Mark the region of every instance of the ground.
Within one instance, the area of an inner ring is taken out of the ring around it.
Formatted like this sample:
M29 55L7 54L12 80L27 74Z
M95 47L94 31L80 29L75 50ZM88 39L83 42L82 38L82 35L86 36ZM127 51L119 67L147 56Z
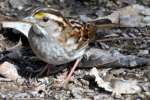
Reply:
M47 64L41 61L34 55L27 42L27 39L19 33L15 32L9 29L5 29L0 31L0 63L7 61L14 64L17 68L19 74L24 78L23 82L3 80L0 80L0 98L27 98L40 99L38 98L54 100L61 99L61 100L70 99L79 99L92 100L90 99L99 100L111 100L115 99L122 100L149 100L150 98L150 66L144 66L144 65L133 68L128 68L120 67L116 68L112 66L104 68L106 67L97 68L99 74L105 81L113 83L113 80L136 80L138 84L142 91L131 94L124 93L120 96L112 94L112 91L107 91L105 88L99 87L93 76L90 75L92 67L90 68L82 67L84 68L77 68L72 77L70 81L65 88L61 88L57 87L57 80L62 80L69 69L70 64L67 64L55 67L52 72L48 75L38 76L39 69ZM45 0L0 0L0 11L1 15L5 15L15 17L24 17L29 15L32 9L40 7L52 7L62 11L61 12L65 16L76 16L80 17L87 16L92 18L96 18L99 16L103 16L107 15L120 8L133 4L138 4L143 5L150 6L149 1L147 0L125 0L127 1L121 0ZM124 54L130 54L149 59L149 47L150 41L149 37L150 27L145 27L143 28L122 28L104 29L98 30L96 39L91 45L97 48L105 50L115 49ZM140 34L147 34L147 39L144 38L132 40L115 40L111 41L99 42L98 40L102 39L105 34L116 34L123 37L125 33L129 36L137 36ZM23 44L21 47L13 49L11 48L18 43L20 37ZM115 84L111 87L115 87L116 83Z

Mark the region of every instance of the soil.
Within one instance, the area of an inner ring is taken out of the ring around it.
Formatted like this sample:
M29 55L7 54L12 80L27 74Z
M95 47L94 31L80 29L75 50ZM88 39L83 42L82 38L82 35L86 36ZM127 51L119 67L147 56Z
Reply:
M94 100L146 100L150 100L150 66L143 66L132 68L102 68L98 69L100 75L107 74L102 77L109 82L112 79L137 80L142 90L140 93L130 94L123 94L120 96L116 96L112 95L112 93L107 91L102 88L98 87L97 83L93 80L95 79L89 75L91 68L77 68L72 77L70 81L65 88L61 88L57 86L62 80L69 71L71 64L66 64L58 66L52 67L51 71L48 76L46 72L43 75L39 76L39 74L42 69L46 64L36 57L29 46L27 38L20 33L15 31L11 29L2 29L0 32L0 63L7 61L14 64L16 67L20 76L25 79L23 82L13 81L4 80L0 79L0 98L2 99L6 98L13 99L30 99L65 100L75 99ZM135 4L145 5L150 7L150 3L148 3L148 0L95 0L0 0L0 14L16 18L17 17L21 18L29 15L33 9L43 7L51 7L60 10L64 16L72 16L77 17L86 16L92 18L96 18L99 16L103 16L107 15L120 8L124 7L128 5ZM149 52L150 38L145 39L143 38L136 40L118 40L102 42L98 42L106 35L111 34L116 34L120 36L126 34L130 37L132 33L137 37L139 33L142 34L149 34L150 30L148 26L143 28L122 28L102 29L97 31L97 36L95 41L90 46L105 50L115 49L124 54L130 54L146 58L150 58ZM21 41L22 45L18 47L15 46Z

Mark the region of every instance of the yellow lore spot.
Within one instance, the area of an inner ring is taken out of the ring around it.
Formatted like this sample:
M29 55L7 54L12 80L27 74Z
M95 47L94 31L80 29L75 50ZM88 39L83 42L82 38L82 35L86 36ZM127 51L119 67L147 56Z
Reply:
M37 12L34 16L36 19L41 20L46 16L46 13L42 12Z

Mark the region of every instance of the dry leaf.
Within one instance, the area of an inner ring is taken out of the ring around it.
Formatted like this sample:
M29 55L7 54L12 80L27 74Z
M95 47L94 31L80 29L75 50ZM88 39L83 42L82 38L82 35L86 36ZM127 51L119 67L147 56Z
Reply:
M112 92L112 95L115 95L120 96L122 94L133 94L140 93L142 91L140 85L139 87L136 80L125 80L113 79L109 82L107 82L100 77L98 73L98 70L96 68L92 68L91 72L90 70L90 75L95 77L95 81L98 85L98 87L103 88L107 91Z

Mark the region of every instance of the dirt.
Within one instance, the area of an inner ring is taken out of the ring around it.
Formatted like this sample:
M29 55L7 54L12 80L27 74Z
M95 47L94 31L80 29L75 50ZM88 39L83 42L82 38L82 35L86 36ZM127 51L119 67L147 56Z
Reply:
M100 100L117 100L115 99L122 100L150 100L150 66L143 66L132 68L110 68L112 67L106 68L102 68L98 69L99 73L105 80L109 81L112 79L137 80L142 90L140 93L132 94L123 94L120 96L116 96L112 95L112 93L107 91L102 88L98 87L97 83L93 80L95 79L89 75L91 68L77 68L72 77L72 78L65 88L61 88L56 85L64 78L64 77L69 70L72 64L66 64L54 67L51 68L55 68L50 71L50 75L46 75L46 72L43 76L38 76L40 71L46 64L36 57L32 51L30 47L26 38L21 33L15 32L10 29L0 30L0 63L7 61L16 65L19 73L23 78L23 82L17 81L11 81L0 79L0 98L2 99L6 98L13 99L17 98L21 99L25 98L26 99L32 99L65 100L71 99ZM55 8L59 10L66 16L79 16L84 15L93 18L97 18L98 16L102 16L107 15L120 8L133 4L137 3L142 5L146 5L150 7L148 0L126 0L126 2L123 0L45 0L30 0L32 1L26 0L0 0L0 14L15 17L19 17L21 18L26 16L34 9L38 7L51 7ZM115 49L119 51L124 54L130 54L135 55L141 57L148 58L150 57L149 52L149 47L150 39L148 35L146 39L142 38L137 40L115 40L111 41L99 42L105 35L112 34L116 34L122 38L126 33L129 37L131 33L138 37L139 32L141 34L148 34L149 36L150 29L148 26L143 28L115 28L107 30L104 29L98 30L96 39L91 45L97 48L103 49L104 50ZM19 41L23 42L21 46L13 48Z

